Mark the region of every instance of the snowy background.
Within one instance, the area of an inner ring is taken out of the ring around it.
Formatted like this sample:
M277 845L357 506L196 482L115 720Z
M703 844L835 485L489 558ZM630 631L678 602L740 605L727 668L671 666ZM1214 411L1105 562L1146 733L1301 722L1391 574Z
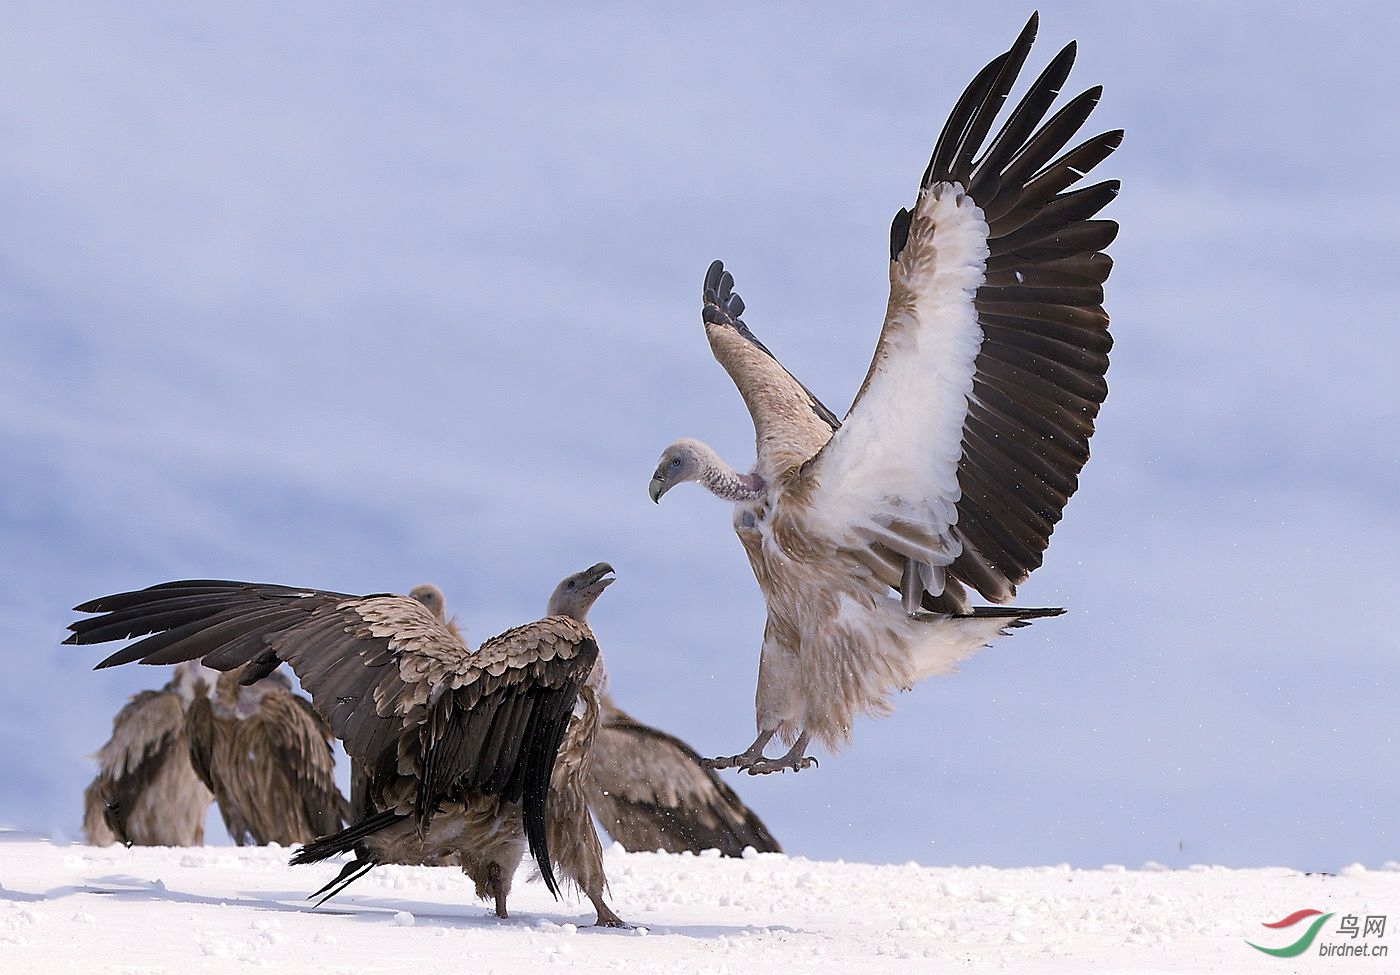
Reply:
M1378 871L1351 864L1335 875L1307 875L1285 868L1168 870L1158 863L1136 871L1116 864L1085 871L1062 865L1010 869L820 862L777 854L752 854L743 860L606 850L605 861L613 898L632 930L593 929L593 910L569 897L554 902L541 884L518 883L512 892L510 920L499 920L480 903L463 898L461 871L446 867L380 867L324 907L310 908L302 893L333 878L336 863L288 868L281 848L122 849L56 846L0 834L0 966L29 975L69 975L101 959L105 971L149 975L177 972L242 975L254 968L334 975L439 971L448 963L478 975L511 975L560 967L570 972L717 975L828 972L861 975L989 970L1044 975L1089 971L1270 973L1330 970L1316 955L1329 948L1366 949L1370 957L1342 960L1340 968L1379 972L1395 956L1394 905L1400 901L1400 863ZM1277 949L1294 944L1320 921L1306 954L1280 961L1249 946ZM1347 916L1386 918L1380 935L1342 932ZM1327 916L1279 929L1266 928L1302 906Z
M72 837L94 750L126 695L165 678L141 667L91 674L99 651L56 646L79 600L180 577L246 578L369 593L436 581L476 639L536 615L559 576L606 559L620 578L593 613L620 704L714 754L749 742L762 605L723 506L694 489L652 507L644 490L660 448L678 435L701 436L741 465L753 455L749 418L702 338L698 296L705 265L723 257L751 308L745 318L795 373L840 413L862 378L884 306L888 219L911 195L947 111L969 77L1016 36L1029 5L919 3L881 8L622 6L579 12L412 7L9 5L0 19L0 775L0 824ZM1022 603L1069 608L904 697L894 718L860 725L855 746L810 773L736 782L790 852L815 858L998 866L1209 863L1333 870L1397 857L1396 629L1400 479L1396 455L1400 216L1400 71L1390 49L1400 16L1391 5L1045 3L1032 71L1072 37L1082 42L1072 87L1107 86L1090 127L1128 129L1128 140L1101 172L1124 180L1108 301L1118 341L1093 461Z

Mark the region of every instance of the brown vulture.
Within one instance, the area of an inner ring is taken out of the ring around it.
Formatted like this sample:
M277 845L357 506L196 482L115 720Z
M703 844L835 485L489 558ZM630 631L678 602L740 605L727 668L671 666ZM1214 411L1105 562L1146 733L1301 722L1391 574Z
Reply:
M716 261L704 279L703 320L712 352L736 385L756 426L756 464L742 475L697 440L679 440L665 449L649 486L653 501L684 481L696 481L734 505L733 523L768 606L756 695L757 738L742 754L714 760L714 767L741 767L752 774L809 767L811 738L833 751L849 741L855 716L888 714L891 695L931 675L944 673L1009 629L1063 610L970 606L969 587L996 604L1006 603L1042 559L1052 531L1077 485L1106 385L1110 338L1102 288L1112 263L1103 250L1116 236L1117 223L1093 218L1119 192L1117 180L1072 188L1121 143L1122 130L1097 135L1065 150L1101 96L1098 86L1070 99L1047 119L1076 55L1072 42L1053 59L987 140L1036 36L1034 15L1013 45L979 71L955 106L937 141L912 208L896 213L891 230L890 292L884 323L869 370L844 421L823 405L747 329L731 275ZM792 747L781 758L766 759L763 748L775 737Z
M87 843L94 845L189 846L203 844L206 813L213 797L192 768L185 730L185 714L192 701L204 700L218 674L191 662L175 667L171 680L162 689L142 691L132 697L114 718L112 736L96 754L100 770L84 793L83 835Z
M701 756L677 737L641 722L615 706L609 694L603 694L601 725L593 745L592 774L588 780L590 807L605 831L629 851L699 852L716 848L722 855L740 857L748 846L759 852L781 852L781 848L759 817L713 772L703 766Z
M756 814L711 771L702 766L700 756L684 742L665 732L641 722L617 707L606 690L600 696L600 722L591 747L591 768L585 779L590 810L607 833L629 851L699 852L717 848L723 855L738 857L750 846L759 852L782 852L779 845ZM409 591L441 619L445 617L445 600L439 587L424 584ZM602 663L595 666L595 675L603 671Z
M588 709L585 688L599 651L585 619L589 606L613 579L611 566L600 564L562 581L544 618L507 631L472 650L414 597L385 594L364 596L275 585L203 580L175 582L92 600L76 610L100 615L73 622L67 643L84 644L143 637L98 663L99 668L137 661L156 663L198 659L219 671L245 667L240 679L250 684L287 662L349 755L367 770L372 814L299 850L291 862L308 864L351 850L358 856L318 893L334 894L380 862L412 863L456 856L481 897L493 900L498 914L506 917L506 899L527 845L549 890L557 895L554 864L590 897L602 926L623 924L604 902L601 848L591 822L559 802L559 784L547 811L556 764L567 764L571 748L587 753L587 742L569 734L571 717Z
M306 842L342 829L348 817L348 804L335 784L331 729L305 698L295 693L289 679L279 670L250 685L240 684L238 670L219 674L212 697L197 697L185 717L192 765L202 781L213 792L229 834L238 845L277 843L284 846Z

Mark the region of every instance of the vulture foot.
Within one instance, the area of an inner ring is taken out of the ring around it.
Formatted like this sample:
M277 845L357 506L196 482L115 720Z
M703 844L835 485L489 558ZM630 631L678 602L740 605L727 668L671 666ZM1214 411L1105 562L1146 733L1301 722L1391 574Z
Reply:
M702 767L719 770L731 768L736 768L746 769L758 762L765 761L762 750L774 735L775 731L762 731L745 752L737 755L719 757L701 760Z
M597 918L594 926L600 927L630 929L630 926L614 913L602 899L601 894L594 895L590 894L589 896L597 913Z
M766 774L790 769L796 772L818 765L817 759L803 754L810 740L810 735L803 732L788 752L780 758L770 759L763 756L763 748L772 737L773 732L765 732L741 755L702 760L704 767L718 769L737 768L751 775Z
M819 766L817 759L810 756L794 756L790 754L777 759L763 759L742 769L750 775L757 775L775 772L785 772L790 769L796 772L809 768Z

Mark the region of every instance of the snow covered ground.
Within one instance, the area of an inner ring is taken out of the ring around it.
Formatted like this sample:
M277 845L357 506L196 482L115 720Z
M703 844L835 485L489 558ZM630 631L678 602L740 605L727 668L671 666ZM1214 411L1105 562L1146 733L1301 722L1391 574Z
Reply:
M1196 869L936 868L821 862L767 853L742 860L607 851L612 904L636 928L627 932L590 929L592 912L577 901L554 902L539 883L520 883L511 897L512 919L499 921L474 897L460 872L446 868L380 868L327 906L314 910L303 897L337 872L337 864L289 868L286 849L133 849L66 846L12 834L0 838L0 972L29 974L83 971L114 973L285 971L328 973L461 971L478 975L531 972L553 965L584 972L920 972L983 969L1028 973L1084 971L1165 972L1301 972L1337 961L1315 957L1345 915L1384 915L1400 927L1400 870L1343 869L1337 876L1305 875L1286 869ZM1260 925L1305 908L1336 913L1309 952L1287 960L1262 955L1244 941L1277 947L1295 942L1307 923L1273 931ZM1343 960L1342 968L1396 970L1375 957ZM1400 936L1389 930L1354 942L1386 947Z

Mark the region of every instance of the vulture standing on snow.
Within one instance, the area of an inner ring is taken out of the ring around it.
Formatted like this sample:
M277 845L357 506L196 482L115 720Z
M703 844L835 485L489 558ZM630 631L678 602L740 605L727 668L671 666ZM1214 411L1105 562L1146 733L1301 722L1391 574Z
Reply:
M335 785L331 730L306 699L295 693L289 679L279 670L250 685L241 685L237 670L219 674L213 695L198 697L185 714L190 753L195 772L213 793L230 836L239 845L304 843L344 828L349 806Z
M133 696L114 718L112 737L96 752L100 771L84 793L83 833L87 843L94 845L190 846L202 844L207 810L213 797L192 768L185 732L185 714L192 701L204 699L218 674L192 662L175 667L171 680L162 689L143 691Z
M589 780L590 807L605 830L626 849L633 851L699 852L716 848L725 856L740 857L748 846L759 852L781 852L781 848L759 817L714 773L703 766L701 756L679 738L636 720L603 695L601 725L593 747L593 773Z
M638 721L617 707L605 689L599 696L599 725L591 745L591 766L585 778L589 808L607 833L629 851L699 852L716 848L725 856L740 856L748 846L760 852L782 852L762 821L714 773L702 766L700 755L676 737ZM424 584L410 591L442 620L446 611L444 596L438 587ZM602 662L595 666L595 675L603 672Z
M425 606L412 597L383 594L364 596L272 585L217 581L176 582L90 601L77 611L103 614L73 623L67 643L86 644L145 636L99 663L99 668L130 662L159 663L199 658L217 670L246 667L240 679L250 683L288 662L349 755L366 769L374 814L299 850L292 863L308 863L353 850L358 857L318 893L334 894L380 862L420 863L456 855L482 898L492 899L503 918L512 879L528 845L548 888L557 895L554 863L591 898L600 925L623 925L605 902L601 848L591 822L567 801L578 774L560 783L555 764L569 767L572 752L587 751L586 735L569 734L577 704L586 718L589 693L581 694L599 653L585 617L594 600L613 581L612 568L602 563L561 582L544 618L507 631L472 650Z
M666 448L650 484L653 501L683 481L697 481L735 506L733 523L768 605L756 696L758 737L744 753L712 762L757 773L809 767L805 750L813 737L833 751L848 741L856 715L889 713L891 692L944 672L1012 627L1062 610L970 607L967 588L1002 604L1037 566L1089 454L1088 441L1103 399L1110 341L1101 287L1112 265L1103 250L1117 234L1116 222L1091 219L1118 193L1117 180L1069 190L1119 145L1121 130L1098 135L1064 152L1102 93L1092 87L1043 121L1069 73L1076 47L1060 51L982 149L1031 46L1039 20L1033 15L1014 45L980 71L959 100L939 137L912 209L897 212L891 228L890 294L882 331L868 373L843 423L819 401L748 331L731 275L716 261L705 278L703 317L712 352L734 381L755 423L757 460L750 473L739 474L702 443L683 439ZM793 747L779 759L764 758L764 748L775 737Z

